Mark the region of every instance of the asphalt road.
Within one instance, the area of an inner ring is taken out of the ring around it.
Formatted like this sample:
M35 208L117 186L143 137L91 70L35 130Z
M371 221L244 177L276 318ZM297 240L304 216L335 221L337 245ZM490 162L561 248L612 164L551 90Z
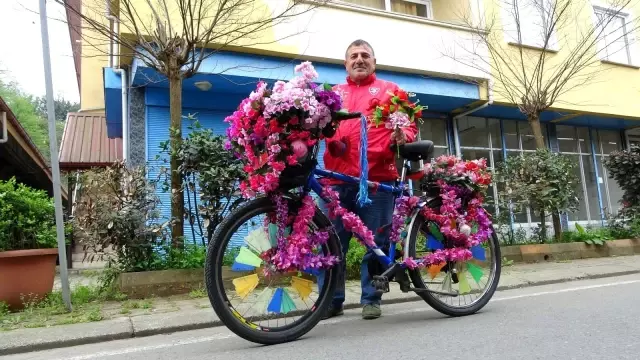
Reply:
M298 341L281 345L265 347L244 341L222 327L67 348L2 357L5 360L32 359L63 360L111 360L115 359L138 360L254 359L263 360L268 358L287 359L503 359L594 359L603 360L640 359L640 309L637 298L640 293L640 274L622 277L575 282L499 292L483 310L475 315L462 318L447 318L432 310L425 303L417 302L383 306L383 318L371 321L361 320L359 310L346 311L345 316L320 323L316 328Z

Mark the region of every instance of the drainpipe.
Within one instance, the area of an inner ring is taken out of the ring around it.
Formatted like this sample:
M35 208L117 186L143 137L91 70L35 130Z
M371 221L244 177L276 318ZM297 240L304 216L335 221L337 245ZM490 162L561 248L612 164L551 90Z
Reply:
M106 0L105 4L106 10L105 16L109 20L110 24L110 28L114 27L114 24L117 24L117 19L111 12L111 5L110 0ZM114 46L113 35L116 31L114 28L114 31L110 33L109 46L108 56L109 64L110 68L114 66L114 56L113 58Z
M6 112L2 112L1 114L2 132L2 137L0 137L0 145L1 143L5 143L8 141L8 137L7 118L7 114Z
M462 117L476 112L489 106L493 104L494 99L493 98L493 80L489 78L488 83L488 101L481 105L477 107L464 112L453 117L454 136L456 156L461 157L460 143L459 139L458 132L457 120Z
M129 126L128 115L128 87L127 74L124 69L114 69L115 72L121 74L122 100L122 129L123 159L126 165L128 160L129 140L129 131L128 124Z
M115 44L113 40L114 34L119 34L119 19L111 13L110 0L106 0L106 18L110 20L110 24L113 28L110 38L109 59L109 67L114 69L115 72L121 75L122 107L122 122L123 134L122 132L123 160L126 166L128 160L129 141L128 100L128 84L126 71L123 68L115 69L115 58L119 55L118 44Z

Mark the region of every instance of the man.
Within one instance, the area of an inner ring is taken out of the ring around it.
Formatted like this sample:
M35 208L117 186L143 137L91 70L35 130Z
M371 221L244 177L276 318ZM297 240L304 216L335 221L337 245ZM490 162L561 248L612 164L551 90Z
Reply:
M376 59L372 46L364 40L355 40L347 49L344 63L347 73L347 83L335 86L334 90L340 92L343 97L343 107L351 112L359 112L368 117L374 112L370 105L377 101L384 102L391 96L387 93L398 89L398 85L377 78L375 74ZM399 144L414 141L418 130L414 123L409 127L393 131L382 125L376 127L370 125L367 135L368 147L369 180L392 185L398 177L395 154L389 149L393 141ZM376 231L381 227L391 223L394 206L394 195L387 193L368 193L372 203L364 208L359 208L356 203L359 186L343 184L333 179L332 184L340 196L340 201L343 207L359 216L367 227L376 234L375 239L378 246L382 246L388 238L388 231L381 235ZM357 177L360 177L360 152L359 147L361 126L359 118L341 122L334 136L327 140L327 149L324 155L324 163L326 169ZM360 271L362 292L361 302L363 306L362 315L363 319L374 319L381 316L380 296L376 296L368 271L368 260L374 255L368 252L363 259ZM338 284L332 304L325 318L342 315L343 310L346 261L343 261L339 273ZM345 259L352 233L345 231L340 219L335 219L334 224L342 246ZM321 276L319 284L324 283Z

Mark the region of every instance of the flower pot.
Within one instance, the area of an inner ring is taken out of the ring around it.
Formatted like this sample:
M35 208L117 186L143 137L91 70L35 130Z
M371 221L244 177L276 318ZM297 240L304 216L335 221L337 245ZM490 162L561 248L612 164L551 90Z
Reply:
M18 311L24 309L24 302L28 302L39 301L52 291L55 275L55 269L58 253L58 249L34 249L30 250L21 250L0 252L0 296L0 300L8 304L11 311Z

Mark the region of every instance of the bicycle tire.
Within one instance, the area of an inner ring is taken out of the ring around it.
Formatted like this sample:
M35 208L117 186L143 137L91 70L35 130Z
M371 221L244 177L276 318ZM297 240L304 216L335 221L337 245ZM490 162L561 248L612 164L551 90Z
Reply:
M205 267L205 282L210 302L216 314L226 327L241 338L258 344L271 345L289 342L295 340L304 335L316 326L320 321L330 305L337 282L336 265L325 272L325 278L329 286L323 288L315 307L311 309L305 320L294 326L276 331L253 328L234 315L230 308L230 304L224 291L221 268L225 249L236 229L242 224L242 220L263 213L275 212L276 206L268 197L262 197L247 202L236 209L219 224L208 246ZM341 245L335 232L329 219L316 207L316 213L311 221L320 228L328 228L330 236L325 246L332 255L342 256ZM297 204L302 203L299 199L285 195L290 211Z
M488 241L492 242L494 252L491 257L495 266L492 282L480 299L473 304L467 307L454 307L448 306L437 299L432 293L426 292L417 292L418 295L430 306L437 311L448 316L455 317L467 316L475 313L482 309L489 301L493 296L497 288L500 279L501 271L501 253L498 238L492 225L492 234ZM414 258L416 257L416 245L418 232L421 226L426 220L421 214L417 214L412 227L408 232L409 236L408 247L407 255ZM427 287L424 282L419 270L408 270L410 278L415 288L425 289Z

